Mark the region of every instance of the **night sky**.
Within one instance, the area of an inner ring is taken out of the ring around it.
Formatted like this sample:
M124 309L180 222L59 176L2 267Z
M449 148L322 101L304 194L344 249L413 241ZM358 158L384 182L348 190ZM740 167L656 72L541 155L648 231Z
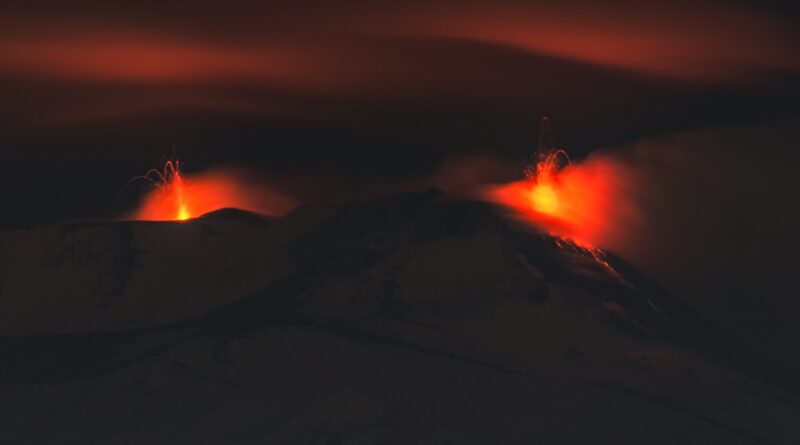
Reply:
M191 6L141 2L127 6L97 2L31 2L23 6L3 5L0 14L0 125L4 226L102 216L114 217L137 196L115 197L129 178L177 154L189 171L226 163L243 164L271 175L305 177L304 194L315 177L337 177L351 189L427 173L452 154L486 153L511 162L523 161L534 146L540 117L552 118L556 143L578 158L595 149L633 143L640 138L709 127L773 121L797 115L800 42L792 10L752 3L698 5L693 2L619 2L603 3L571 1L523 5L507 2L413 2L380 7L369 2L304 2L285 4L193 2Z
M424 182L454 158L476 155L520 168L536 145L539 119L550 116L555 142L578 160L597 152L635 150L655 163L636 164L652 182L640 184L653 219L639 230L639 247L621 254L698 303L702 311L724 313L716 320L730 329L738 328L777 359L800 367L798 360L781 352L800 345L794 324L800 315L794 272L797 235L797 129L800 122L800 16L796 8L762 2L615 1L603 3L571 0L522 4L511 2L419 1L390 5L353 1L299 1L282 4L200 1L175 6L144 0L128 6L107 2L36 2L0 7L0 228L14 228L79 219L118 218L134 206L139 194L125 182L170 157L179 157L188 173L223 166L247 167L302 202L355 197L378 188L402 189L404 184Z

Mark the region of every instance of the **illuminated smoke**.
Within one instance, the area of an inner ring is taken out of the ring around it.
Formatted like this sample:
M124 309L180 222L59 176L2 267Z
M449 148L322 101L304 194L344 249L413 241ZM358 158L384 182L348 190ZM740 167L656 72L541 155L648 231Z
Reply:
M637 218L637 213L629 198L626 188L629 175L623 165L606 157L594 157L578 163L572 163L564 150L551 148L549 144L549 123L545 118L542 128L539 147L532 161L525 169L525 179L501 185L488 186L482 194L491 201L511 208L526 220L545 232L585 247L607 247L620 232L620 223Z

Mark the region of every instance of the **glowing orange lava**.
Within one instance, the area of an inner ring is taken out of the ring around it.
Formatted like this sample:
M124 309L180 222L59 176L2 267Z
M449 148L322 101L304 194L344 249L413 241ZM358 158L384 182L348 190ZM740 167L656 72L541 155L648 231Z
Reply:
M148 220L168 220L185 221L193 216L187 201L186 184L180 170L180 161L166 161L163 171L151 169L144 175L133 179L143 179L149 181L153 187L146 195L142 206L136 213L135 219Z
M539 153L537 162L526 170L526 179L508 184L488 188L487 194L490 200L507 206L516 211L539 228L550 234L569 241L586 248L593 248L611 228L610 215L619 174L614 164L596 160L587 161L581 164L570 164L565 152L561 150L553 150Z
M251 211L271 216L283 215L297 205L294 200L269 191L266 185L240 171L218 169L213 171L187 176L181 170L179 161L167 161L163 171L152 169L142 176L134 178L149 181L152 186L143 197L139 208L131 215L132 219L159 221L185 221L219 209L234 208Z
M573 165L563 150L545 150L539 149L536 162L525 169L526 179L508 184L489 188L486 193L489 200L502 204L514 210L527 221L556 238L556 245L562 249L586 253L616 278L621 279L620 275L609 262L604 251L596 246L604 246L620 233L619 227L615 227L612 221L621 221L619 210L625 208L624 199L617 199L623 174L619 164L598 158Z

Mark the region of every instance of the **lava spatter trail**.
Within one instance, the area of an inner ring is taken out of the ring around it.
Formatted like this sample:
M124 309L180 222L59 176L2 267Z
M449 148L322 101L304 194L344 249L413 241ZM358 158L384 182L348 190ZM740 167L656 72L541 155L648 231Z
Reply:
M180 169L180 160L168 160L162 171L151 169L142 176L136 176L133 180L141 179L149 182L151 189L146 193L142 204L135 214L135 219L146 220L167 220L184 221L194 216L189 206L185 182Z

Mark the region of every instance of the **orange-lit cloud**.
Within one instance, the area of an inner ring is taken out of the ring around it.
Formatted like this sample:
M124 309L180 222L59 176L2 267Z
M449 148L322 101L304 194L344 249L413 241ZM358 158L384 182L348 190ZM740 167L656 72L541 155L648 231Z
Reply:
M462 69L432 65L424 54L415 61L415 55L396 52L391 40L458 39L502 45L547 56L650 75L700 82L748 80L773 73L800 70L796 29L786 21L758 10L720 3L674 2L593 2L574 0L559 2L452 2L440 0L390 8L376 4L345 4L341 8L313 10L291 6L278 15L251 8L245 9L263 20L246 20L234 7L215 16L208 10L195 12L198 25L173 17L157 18L145 28L134 27L115 16L98 16L88 20L30 15L15 19L11 11L0 22L6 29L0 32L0 72L83 80L153 82L285 81L312 90L383 86L383 93L391 93L402 79L420 80L414 73L436 70L460 76L469 75ZM213 21L230 24L225 33L203 34Z
M751 80L765 73L800 70L799 43L795 27L789 22L753 9L711 2L596 2L568 1L525 5L508 3L474 4L463 7L436 8L431 15L415 18L417 32L446 37L469 39L503 44L541 54L652 75L702 82Z
M212 82L249 79L264 82L289 78L300 73L313 73L313 66L300 51L291 52L286 49L227 47L200 41L183 40L155 35L132 35L113 33L109 35L88 35L49 37L16 40L7 38L0 42L0 69L12 73L81 80L159 83L168 82Z

